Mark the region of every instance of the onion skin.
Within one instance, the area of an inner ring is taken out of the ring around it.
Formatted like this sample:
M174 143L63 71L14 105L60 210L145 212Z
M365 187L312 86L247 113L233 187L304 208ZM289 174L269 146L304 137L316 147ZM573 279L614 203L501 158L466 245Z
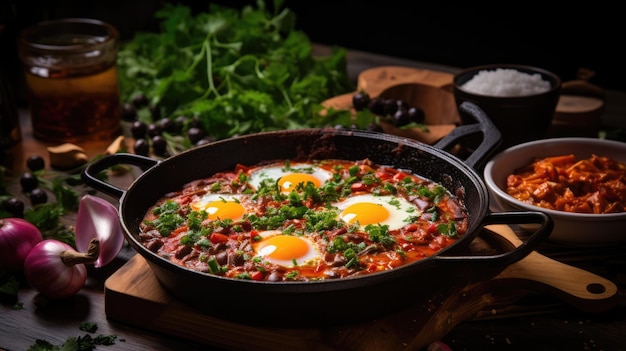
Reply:
M0 268L10 271L22 271L23 269L25 260L33 247L43 240L40 230L33 224L21 218L5 218L0 220Z
M92 263L97 259L99 249L97 240L94 240L92 245L87 253L80 253L76 251L69 245L60 241L52 239L46 239L35 245L26 258L24 265L24 275L29 285L50 299L60 299L69 297L74 295L83 287L87 277L86 263Z
M117 208L109 202L101 198L87 194L82 197L80 201L75 228L76 248L82 252L87 251L92 239L98 239L100 247L100 253L98 258L94 263L94 267L99 268L108 264L117 257L124 243L124 238Z

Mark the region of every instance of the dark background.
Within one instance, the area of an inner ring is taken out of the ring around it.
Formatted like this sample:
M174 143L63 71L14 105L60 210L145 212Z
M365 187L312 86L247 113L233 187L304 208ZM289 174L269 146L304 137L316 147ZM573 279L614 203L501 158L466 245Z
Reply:
M509 4L498 6L477 5L469 2L451 5L446 2L423 2L399 0L367 1L286 0L285 5L297 14L296 27L307 33L313 42L463 68L487 63L513 63L533 65L553 71L565 81L583 77L605 89L625 90L626 64L624 17L617 8L592 4L564 7L535 7L528 4ZM45 19L64 17L89 17L102 19L115 25L120 31L123 40L130 39L136 30L158 30L158 25L153 14L166 0L123 1L119 0L97 1L75 0L2 0L0 7L0 24L4 25L0 37L0 62L12 82L19 78L19 64L15 50L15 36L26 26ZM210 1L206 0L170 1L187 5L195 11L207 10L210 2L239 8L257 1L235 0Z

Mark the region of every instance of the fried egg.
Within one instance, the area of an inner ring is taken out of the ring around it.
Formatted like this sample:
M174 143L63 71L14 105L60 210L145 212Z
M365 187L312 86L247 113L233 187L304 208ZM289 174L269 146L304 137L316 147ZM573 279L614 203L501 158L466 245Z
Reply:
M296 188L298 184L312 182L315 187L319 187L329 180L333 177L333 173L311 164L293 164L289 166L281 165L262 167L252 171L247 182L255 189L259 189L263 181L267 179L278 181L278 185L282 192L290 192Z
M303 236L289 235L277 230L269 230L258 233L262 239L252 245L257 257L261 257L262 259L287 268L291 268L295 266L304 266L314 264L322 259L322 255L317 245L311 240Z
M208 219L213 220L219 220L230 219L235 221L241 219L245 213L250 211L252 209L246 207L247 197L239 194L223 194L209 193L204 195L197 201L191 203L191 209L198 211L205 211L208 215Z
M357 224L361 227L371 224L388 225L389 230L399 229L408 223L409 218L420 215L417 207L402 197L392 196L391 195L379 196L371 194L363 194L349 197L335 205L340 211L339 218L349 224Z

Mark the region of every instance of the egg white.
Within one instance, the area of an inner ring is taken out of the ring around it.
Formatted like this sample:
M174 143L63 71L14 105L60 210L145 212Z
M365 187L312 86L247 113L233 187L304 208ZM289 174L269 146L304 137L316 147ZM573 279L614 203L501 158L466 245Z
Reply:
M262 239L252 245L256 257L259 257L264 260L287 268L292 268L296 266L302 266L313 265L322 260L322 256L321 251L314 241L304 236L294 236L285 234L279 230L259 231L259 235ZM305 252L295 254L303 244L306 245ZM299 247L289 247L291 241ZM273 244L282 244L285 246L279 247ZM283 254L281 255L279 250L282 250ZM287 240L280 240L281 237ZM284 257L276 257L277 255Z
M401 197L389 195L379 196L371 194L362 194L349 197L335 204L339 211L339 218L349 223L358 215L357 221L361 228L369 224L387 225L390 230L399 229L408 223L408 219L419 215L420 211L416 206L412 204L407 200ZM358 204L369 204L376 205L370 208L377 213L355 213L357 212L346 213L345 210L352 206ZM383 218L379 220L375 220L367 214L373 215L380 214ZM385 209L389 215L383 215Z
M295 164L291 164L287 170L284 164L267 166L258 168L252 171L249 176L248 182L251 187L258 190L264 180L269 179L275 182L284 177L296 173L309 174L318 180L320 185L322 185L333 177L333 173L311 164L303 163L299 163Z

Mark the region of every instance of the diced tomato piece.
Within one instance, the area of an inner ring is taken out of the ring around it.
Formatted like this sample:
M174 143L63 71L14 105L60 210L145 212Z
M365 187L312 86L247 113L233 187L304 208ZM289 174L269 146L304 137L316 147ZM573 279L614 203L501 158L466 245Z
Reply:
M214 244L223 243L227 242L229 238L227 235L219 233L212 233L209 238L212 243Z
M250 240L254 241L253 242L257 240L255 239L259 234L257 230L252 229L249 234L250 236Z
M188 226L184 225L179 227L178 227L173 230L170 234L170 236L175 236L180 233L188 231Z
M427 228L427 233L433 235L434 235L438 234L437 225L436 223L431 223Z
M264 280L264 273L259 271L258 271L251 273L251 279L256 281L260 281Z
M237 164L235 167L235 174L239 173L241 171L245 173L249 171L250 169L251 168L242 164Z
M356 182L358 183L353 183L351 186L351 191L354 192L365 191L369 188L364 183Z
M394 174L393 179L395 182L399 182L400 181L406 177L406 174L398 172L399 173Z
M418 230L418 225L414 223L413 223L406 225L404 228L405 231L410 232L414 232Z
M375 172L375 176L380 179L385 181L391 179L393 175L394 176L395 176L394 172L391 172L386 169L380 169Z

